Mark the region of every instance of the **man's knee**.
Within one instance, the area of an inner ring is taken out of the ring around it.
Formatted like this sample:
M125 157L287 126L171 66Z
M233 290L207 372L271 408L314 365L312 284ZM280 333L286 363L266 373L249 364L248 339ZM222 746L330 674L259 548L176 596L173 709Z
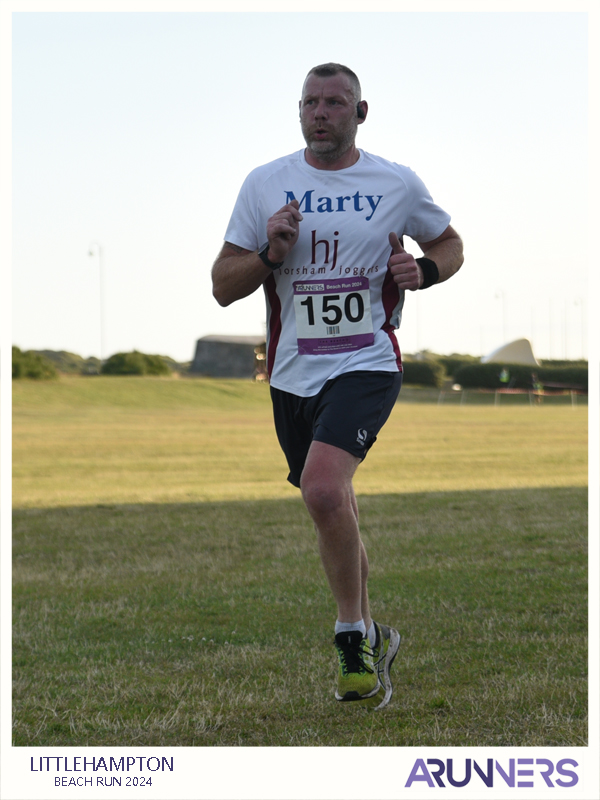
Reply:
M350 504L350 497L347 487L332 480L323 480L322 476L313 475L305 470L302 475L300 487L305 504L309 512L314 519L335 515L343 508Z
M300 486L304 501L311 515L315 520L329 517L347 509L351 510L353 501L352 478L360 460L355 456L334 446L317 441L313 441L301 475Z

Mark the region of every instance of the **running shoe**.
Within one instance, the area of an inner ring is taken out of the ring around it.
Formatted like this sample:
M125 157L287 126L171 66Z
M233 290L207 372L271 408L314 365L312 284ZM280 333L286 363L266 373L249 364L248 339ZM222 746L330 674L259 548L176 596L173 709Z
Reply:
M373 650L373 663L378 676L379 683L383 690L382 696L380 702L371 710L377 710L382 708L388 704L392 696L393 688L390 676L391 667L399 649L401 638L399 633L394 629L382 624L375 622L376 640Z
M369 644L368 638L363 638L361 631L350 631L336 634L335 643L339 661L338 682L335 696L337 701L357 701L372 697L379 691L380 687L378 673L373 663L373 652Z

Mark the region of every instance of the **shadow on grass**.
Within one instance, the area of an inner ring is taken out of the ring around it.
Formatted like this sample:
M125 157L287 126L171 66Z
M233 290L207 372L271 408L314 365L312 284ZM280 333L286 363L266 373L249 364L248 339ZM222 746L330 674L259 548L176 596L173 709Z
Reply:
M374 617L399 629L404 639L394 666L395 695L388 709L376 714L332 700L336 666L332 644L335 610L321 570L312 527L300 499L15 510L13 526L14 744L41 746L387 745L577 746L586 744L587 680L587 490L576 488L360 496L361 528L370 559L370 591Z

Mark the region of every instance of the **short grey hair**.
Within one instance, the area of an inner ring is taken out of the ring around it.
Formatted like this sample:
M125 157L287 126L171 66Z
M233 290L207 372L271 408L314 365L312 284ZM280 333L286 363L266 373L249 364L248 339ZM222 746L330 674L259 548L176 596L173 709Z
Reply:
M312 68L308 73L305 80L311 75L315 75L318 77L331 77L341 73L347 76L350 80L356 104L361 101L361 88L359 80L356 74L349 68L341 64L330 62Z

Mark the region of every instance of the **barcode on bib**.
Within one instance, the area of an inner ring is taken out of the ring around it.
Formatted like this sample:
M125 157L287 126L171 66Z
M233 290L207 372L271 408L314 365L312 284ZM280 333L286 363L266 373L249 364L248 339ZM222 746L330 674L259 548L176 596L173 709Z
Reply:
M338 326L327 326L326 329L327 334L330 335L339 334L340 332L340 327Z

